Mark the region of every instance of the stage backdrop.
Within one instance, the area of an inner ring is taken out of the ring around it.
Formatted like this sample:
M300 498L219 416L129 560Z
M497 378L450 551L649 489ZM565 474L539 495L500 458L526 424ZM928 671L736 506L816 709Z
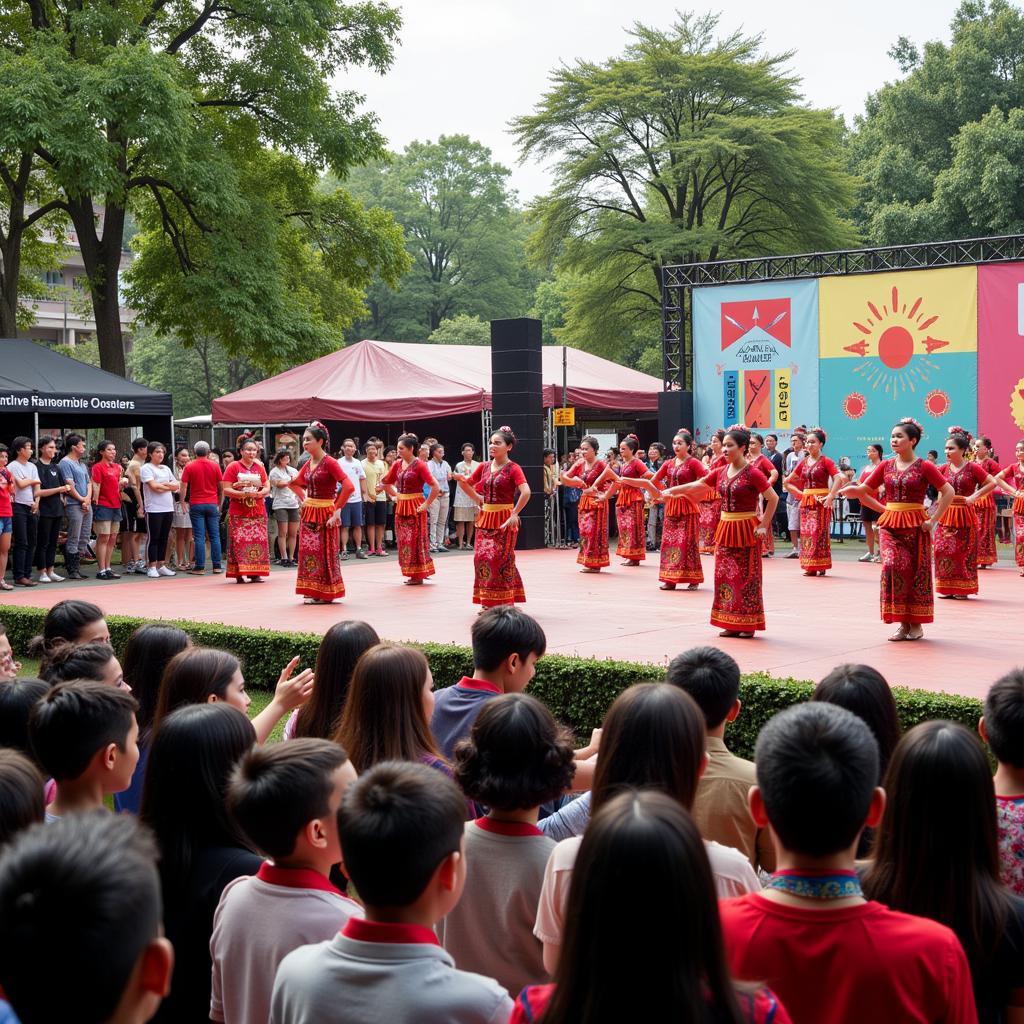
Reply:
M978 394L977 355L977 270L975 266L819 279L821 416L829 432L828 453L835 458L849 454L857 465L867 442L882 442L888 457L890 428L903 416L913 416L926 431L918 449L922 457L930 447L942 452L947 425L958 423L973 431L976 427Z
M1002 466L1013 464L1015 443L1024 436L1024 263L978 267L978 300L979 354L978 358L979 432L990 437Z
M715 428L742 422L753 428L788 436L794 425L817 423L819 412L818 385L818 284L817 280L700 288L693 291L694 402L697 437L705 441Z

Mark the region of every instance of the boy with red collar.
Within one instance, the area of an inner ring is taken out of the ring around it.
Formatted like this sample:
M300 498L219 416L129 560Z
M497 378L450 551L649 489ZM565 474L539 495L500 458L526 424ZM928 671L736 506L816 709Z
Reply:
M245 1024L269 1019L271 993L277 968L286 955L298 947L330 938L350 919L362 917L362 907L339 892L327 879L330 871L342 858L336 817L346 790L357 775L344 750L337 743L315 739L299 739L280 744L254 747L240 762L230 782L227 799L229 812L255 848L272 859L262 865L256 875L239 877L225 887L215 914L210 946L213 965L210 1019L228 1024Z
M382 761L350 786L338 817L344 867L365 904L367 920L351 919L333 940L295 950L282 961L273 990L270 1024L321 1024L326 1020L343 1019L349 1024L421 1024L433 1021L461 1024L505 1024L513 1007L507 991L491 979L456 969L453 958L439 946L432 927L457 905L466 879L463 846L465 799L453 782L425 764Z
M785 1005L794 1024L852 1024L871 1020L894 1024L974 1024L977 1020L970 970L960 942L950 929L932 920L893 911L863 896L853 863L862 828L879 824L885 804L885 791L878 786L878 746L866 723L845 709L827 703L805 703L777 714L762 730L755 748L757 785L750 789L749 804L756 825L770 829L778 868L763 891L720 903L723 935L732 976L767 983Z

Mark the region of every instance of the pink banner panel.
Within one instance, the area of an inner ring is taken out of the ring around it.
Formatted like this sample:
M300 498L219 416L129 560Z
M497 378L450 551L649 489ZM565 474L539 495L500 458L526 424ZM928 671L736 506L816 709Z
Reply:
M1011 264L980 266L978 270L978 389L979 433L990 437L1002 466L1014 462L1014 444L1024 436L1024 262Z

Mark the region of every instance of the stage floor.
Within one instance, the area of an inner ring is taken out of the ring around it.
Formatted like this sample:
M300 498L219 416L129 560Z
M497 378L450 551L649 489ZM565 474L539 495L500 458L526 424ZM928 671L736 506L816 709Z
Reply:
M936 623L926 627L926 641L891 643L885 639L895 628L880 622L878 610L878 565L855 562L863 545L834 546L835 568L826 578L804 578L797 561L777 557L763 562L768 631L751 640L721 640L708 620L712 589L708 581L696 592L658 590L656 553L637 568L623 568L613 555L612 568L595 575L578 573L573 550L519 552L518 562L529 599L525 607L545 628L550 653L663 663L684 649L699 644L717 644L734 656L744 671L764 670L775 676L817 680L842 662L863 662L878 668L892 684L981 697L1002 673L1024 662L1020 637L1024 582L1001 547L999 567L981 572L981 596L967 601L937 600ZM340 618L366 619L387 639L468 644L470 627L479 609L472 605L472 559L469 553L449 552L436 557L437 575L423 587L402 586L396 555L343 563L348 598L333 606L305 606L294 592L294 570L275 568L265 584L240 586L219 576L162 578L124 577L120 581L46 585L2 595L2 604L46 607L75 593L97 603L109 613L201 620L235 625L321 633ZM704 557L705 577L713 576L712 558Z

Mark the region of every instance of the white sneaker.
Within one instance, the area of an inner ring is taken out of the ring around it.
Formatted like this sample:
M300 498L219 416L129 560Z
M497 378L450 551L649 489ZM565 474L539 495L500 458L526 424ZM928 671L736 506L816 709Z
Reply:
M176 572L172 570L166 566L162 566L157 570L160 576L168 577L172 577L176 576Z
M65 581L65 578L59 575L54 571L49 574L50 582L61 582Z
M160 578L160 574L155 567L150 567L146 573L147 577L150 578L156 579Z
M40 573L37 578L37 582L42 583L47 583L51 582L50 576L45 573Z

